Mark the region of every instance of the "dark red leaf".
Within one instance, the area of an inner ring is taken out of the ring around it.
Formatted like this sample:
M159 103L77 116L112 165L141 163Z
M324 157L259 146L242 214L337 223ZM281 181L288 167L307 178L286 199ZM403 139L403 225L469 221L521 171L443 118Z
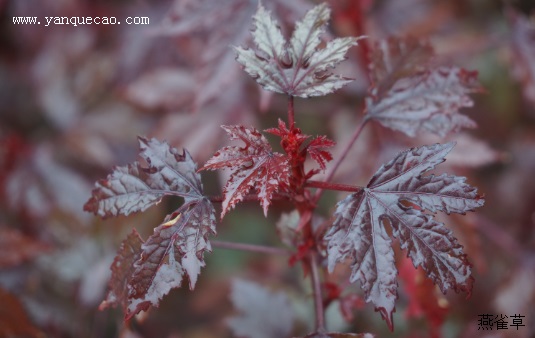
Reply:
M327 23L330 17L330 8L324 3L318 5L307 12L304 18L296 24L295 29L289 42L284 38L277 22L271 17L269 12L260 4L256 13L253 18L254 24L253 37L256 47L255 49L244 49L240 47L236 47L237 56L236 60L243 66L245 71L259 83L266 90L302 97L320 96L328 94L342 87L352 80L333 74L330 70L346 58L346 54L349 48L357 44L357 38L350 37L338 38L328 42L323 49L318 49L321 42L320 37L324 32Z
M460 108L473 106L473 100L467 95L482 90L477 80L477 73L454 67L439 67L431 64L432 50L428 44L412 39L392 39L385 42L376 43L376 48L374 62L371 67L372 77L375 82L366 101L367 119L374 119L386 127L403 132L409 136L414 136L418 133L425 131L442 136L462 128L472 128L476 126L475 122L458 112Z
M181 286L182 277L185 273L189 278L190 289L194 289L201 267L205 267L204 252L212 250L207 236L215 234L215 211L211 203L206 199L201 199L197 201L187 202L166 218L165 222L154 229L154 233L141 245L141 255L134 265L134 270L128 283L129 296L129 304L125 319L129 319L134 315L142 310L147 309L149 305L157 306L160 299L172 289Z
M190 282L190 289L193 289L201 269L205 265L203 257L205 251L212 251L207 236L215 233L215 211L210 201L204 196L200 176L196 171L196 166L186 149L180 154L177 149L155 139L149 140L140 137L140 155L146 163L146 168L137 162L126 167L119 167L105 180L99 182L85 208L102 216L128 215L132 212L141 211L159 202L164 195L173 195L183 197L185 202L173 213L167 216L163 224L154 229L154 234L143 243L135 231L124 241L112 267L113 276L110 285L111 290L100 308L120 304L124 307L126 320L152 305L158 306L160 299L172 289L180 286L184 274L188 275Z
M98 181L90 199L84 206L84 210L92 212L102 217L108 217L120 215L128 215L135 212L143 211L160 202L163 196L170 195L185 197L186 201L202 196L202 186L199 176L196 172L196 166L189 153L185 150L180 154L178 150L170 147L167 143L163 143L155 139L149 140L140 136L140 155L149 166L145 167L138 162L122 167L117 167L112 174L108 175L107 179Z
M392 228L394 236L399 238L403 249L407 250L415 266L421 266L427 274L440 288L444 293L449 288L470 293L473 281L470 265L460 245L449 230L423 211L454 213L465 213L483 205L483 198L477 194L477 190L464 182L465 178L453 176L422 175L444 161L446 155L453 147L453 143L442 145L438 144L411 149L401 153L393 160L381 167L372 178L366 188L349 196L337 204L334 223L325 236L328 246L329 271L333 270L336 263L349 259L352 263L351 282L360 280L367 302L372 302L381 313L391 329L393 329L392 314L397 296L396 268L394 262L394 252L385 224Z

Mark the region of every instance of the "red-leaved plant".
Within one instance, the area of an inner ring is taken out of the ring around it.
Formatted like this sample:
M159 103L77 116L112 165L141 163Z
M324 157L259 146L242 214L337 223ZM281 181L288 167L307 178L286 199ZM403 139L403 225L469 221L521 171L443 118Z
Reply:
M429 145L405 150L380 167L365 186L333 183L332 178L365 126L372 121L412 137L424 131L443 136L464 127L474 127L475 123L458 109L474 104L468 94L481 90L474 73L460 68L440 66L433 61L433 48L425 42L410 38L393 38L375 43L370 54L370 76L372 84L366 99L365 115L349 142L331 167L326 164L334 159L328 149L336 144L326 137L305 135L296 125L293 99L327 95L349 83L351 79L335 74L332 69L345 59L348 51L360 38L346 37L324 42L322 36L330 16L330 8L322 3L307 12L303 19L296 24L290 39L285 39L276 21L261 4L253 18L253 49L235 47L236 59L247 73L266 90L286 95L288 99L287 121L279 120L278 126L264 131L280 138L284 153L274 152L264 135L254 127L239 125L221 126L237 145L221 148L200 169L186 150L178 150L156 139L139 138L142 163L137 162L115 169L106 179L99 181L84 209L103 217L125 215L143 211L161 201L164 196L180 196L184 202L162 222L148 239L143 240L135 230L124 240L113 263L110 290L100 309L118 305L123 308L126 321L151 306L157 306L170 289L180 286L184 275L188 277L190 290L194 288L204 263L204 253L212 251L209 237L216 234L216 209L212 203L222 203L221 219L241 201L258 199L266 216L272 200L283 200L293 204L298 214L294 235L282 239L296 248L291 263L300 262L312 282L315 308L315 331L305 337L338 337L342 335L326 331L324 308L337 297L344 286L321 282L323 277L341 263L350 268L349 282L359 281L367 302L372 302L392 331L398 283L392 238L396 238L415 266L420 267L442 292L452 289L470 294L473 283L470 263L452 232L433 217L436 212L463 214L485 204L481 195L461 177L444 174L438 176L428 173L445 160L455 143ZM245 296L281 308L280 319L273 320L275 328L256 336L284 336L291 333L291 325L283 310L286 300L246 281L236 280L233 289L233 298L238 309ZM312 222L320 197L325 189L350 192L348 196L338 203L331 222L325 227L313 227ZM222 197L209 197L204 194L199 171L229 169L231 174L224 188ZM229 321L236 334L247 336L263 318L261 310ZM312 180L320 171L327 171L324 180ZM311 158L318 166L309 169L307 158ZM221 245L239 248L240 244L217 242ZM348 336L367 337L368 333Z

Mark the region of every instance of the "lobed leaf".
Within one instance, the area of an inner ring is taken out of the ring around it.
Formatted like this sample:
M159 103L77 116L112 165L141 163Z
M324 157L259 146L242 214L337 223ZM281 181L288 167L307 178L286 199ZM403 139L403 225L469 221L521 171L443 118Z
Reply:
M473 102L468 94L478 92L482 90L477 80L477 73L454 67L438 67L431 64L433 50L428 44L414 39L396 39L392 39L377 44L374 54L377 59L370 67L374 83L366 100L367 119L372 119L377 121L388 128L400 131L412 137L423 131L431 132L442 137L453 131L457 131L462 128L473 128L477 125L468 117L459 113L459 109L472 106Z
M199 198L202 194L202 185L199 175L196 171L196 166L189 153L185 150L180 154L178 150L170 147L167 143L163 143L155 139L149 140L140 136L140 155L147 164L147 168L138 162L122 167L118 167L104 180L98 181L91 197L84 206L84 210L94 213L102 217L125 215L142 211L160 202L163 196L170 195L183 197L187 201Z
M288 157L282 154L273 152L271 147L265 138L254 128L248 128L241 126L221 126L230 136L230 140L240 140L246 145L242 147L231 146L222 148L199 170L229 168L234 171L224 188L224 200L222 204L223 209L221 217L243 199L253 187L256 191L266 216L267 211L274 193L285 189L289 183L289 170Z
M158 306L160 299L172 289L180 286L184 273L189 277L190 289L194 288L201 268L205 265L203 256L205 251L211 251L208 235L215 234L215 211L212 204L203 194L200 176L196 171L196 166L186 149L180 154L177 149L155 139L149 140L140 137L140 155L147 165L146 168L137 162L126 167L119 167L105 180L98 182L91 198L84 208L103 216L114 216L144 210L150 206L159 202L164 195L173 195L183 197L185 202L159 226L154 229L154 233L144 243L135 230L124 240L111 267L112 275L110 282L110 290L105 301L100 305L101 309L111 306L122 305L126 321L143 310L147 310L151 305Z
M378 41L372 51L370 68L370 74L374 88L376 88L376 95L383 96L393 85L397 81L419 71L425 70L429 66L434 55L434 51L431 45L426 41L411 37L404 38L390 37L386 39Z
M260 4L257 12L253 18L254 27L253 38L256 46L255 50L246 49L239 47L235 47L237 54L236 60L243 66L245 71L251 76L266 90L302 97L321 96L332 92L350 82L351 80L332 73L329 71L346 58L346 54L349 48L357 44L357 37L338 38L328 42L324 49L319 49L321 35L324 31L330 16L330 10L325 3L317 6L308 11L303 19L297 23L289 43L284 38L275 20L271 17L269 12Z
M332 272L336 263L348 258L352 260L350 282L359 281L362 288L365 292L366 302L372 302L391 328L393 327L392 314L394 310L397 291L396 270L391 240L382 224L382 214L376 210L378 205L377 201L370 200L364 191L349 196L338 204L335 214L336 220L325 236L325 239L328 243L328 269Z
M397 296L396 268L394 262L394 254L386 227L387 223L392 229L393 236L399 238L402 249L406 249L415 266L421 266L442 291L452 288L456 291L465 291L470 293L473 282L470 265L460 245L449 230L441 223L435 222L431 214L425 214L424 210L463 214L483 205L484 199L477 194L477 190L464 182L464 178L444 175L438 176L421 176L425 173L444 161L444 158L453 147L453 142L442 145L438 144L416 148L400 153L391 161L380 168L372 178L366 188L347 197L337 205L334 223L325 236L327 247L329 271L333 270L336 263L350 258L352 271L350 279L353 282L359 280L364 291L367 302L372 302L381 313L391 329L393 329L392 314Z
M160 299L172 289L181 285L183 275L186 274L189 278L190 289L194 289L201 267L206 266L203 257L205 251L212 251L207 236L215 234L215 211L211 203L206 199L184 204L172 214L167 217L164 223L154 229L154 232L141 247L141 255L134 265L134 270L128 282L128 295L130 302L127 312L127 320L135 314L151 305L158 305Z

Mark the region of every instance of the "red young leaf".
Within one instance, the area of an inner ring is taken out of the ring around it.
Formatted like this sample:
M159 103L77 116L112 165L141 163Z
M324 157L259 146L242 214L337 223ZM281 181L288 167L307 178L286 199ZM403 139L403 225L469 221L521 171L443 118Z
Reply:
M321 42L320 37L323 33L330 16L330 10L325 3L310 9L303 19L297 23L289 43L285 40L277 23L260 3L254 18L254 26L253 37L256 46L255 50L236 47L237 54L237 61L242 64L246 72L250 75L266 90L302 97L319 96L328 94L342 87L352 80L334 74L329 70L346 58L346 54L349 48L357 44L357 38L349 37L335 39L327 43L324 49L317 49Z
M416 148L398 154L396 158L381 167L372 178L366 188L349 196L337 204L334 223L327 233L329 271L333 270L336 263L349 258L352 262L351 282L359 280L365 292L367 302L372 302L393 330L392 314L397 293L396 269L394 263L394 252L385 225L389 224L392 228L394 236L399 238L402 249L406 249L415 266L421 266L444 293L449 288L470 293L473 281L470 265L460 245L449 230L441 223L436 222L430 214L423 213L426 209L431 212L442 211L448 213L465 213L483 205L484 201L477 193L476 189L465 183L465 178L445 175L437 176L432 175L421 176L426 172L443 162L446 155L453 147L453 142L443 145L438 144Z
M227 168L231 168L233 172L224 189L225 198L222 204L222 217L239 202L243 200L244 196L254 187L258 194L265 216L274 193L283 189L288 186L289 176L289 170L288 157L278 153L273 153L272 149L265 137L254 128L248 128L239 126L221 126L230 136L230 140L240 140L245 143L245 147L228 146L223 148L214 154L200 170Z
M318 136L311 141L308 145L307 150L313 160L317 162L320 166L322 170L325 170L327 162L330 162L333 158L330 152L323 149L333 147L336 143L325 136Z
M271 338L272 337L288 337L293 325L294 314L288 298L285 293L279 292L272 292L258 284L248 281L237 279L232 282L231 300L235 308L242 313L238 316L233 317L228 320L228 324L236 336L243 337Z
M278 128L271 128L264 131L281 137L281 145L290 158L292 164L298 166L303 164L305 160L304 154L308 153L311 157L311 158L319 164L323 171L326 163L332 160L332 156L329 151L326 151L325 148L333 147L336 143L325 136L318 136L310 141L310 135L303 134L299 128L288 129L284 121L279 119L278 124Z
M140 156L144 159L148 166L144 168L138 161L123 167L116 167L112 174L108 175L107 179L98 181L90 199L84 206L84 211L89 211L104 217L116 216L120 214L125 215L144 210L160 202L163 196L172 195L184 197L186 201L202 196L202 185L196 171L196 165L189 154L185 149L181 155L178 150L170 147L167 143L163 143L155 139L150 140L140 137Z
M464 127L471 128L476 126L475 122L458 112L460 108L473 106L473 100L467 95L482 90L477 80L477 72L472 72L456 67L438 67L430 65L430 59L433 54L431 47L427 44L418 42L413 39L391 39L386 42L378 43L376 47L374 63L371 67L372 77L375 82L366 101L367 111L366 119L375 119L384 126L404 133L411 137L424 130L442 136Z

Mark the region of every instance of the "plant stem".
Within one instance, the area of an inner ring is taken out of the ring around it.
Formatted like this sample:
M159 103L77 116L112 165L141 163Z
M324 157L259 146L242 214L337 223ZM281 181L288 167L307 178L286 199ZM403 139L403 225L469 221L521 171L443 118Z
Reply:
M341 164L345 159L356 140L357 140L368 121L365 117L354 133L341 154L336 161L333 167L330 169L324 182L328 182L331 180ZM322 195L323 189L319 188L316 192L313 199L316 203Z
M208 199L213 203L222 203L224 200L224 196L222 195L218 195L214 196L208 196ZM257 195L250 194L252 195L247 195L243 197L243 201L254 201L258 200L258 199Z
M211 240L210 242L212 246L225 249L229 249L246 251L276 255L283 255L287 256L292 255L290 251L286 249L274 247L258 245L232 242L228 242L215 240Z
M295 125L294 110L294 97L290 95L288 97L288 118L289 128L290 130L294 129Z
M351 185L332 183L321 181L308 180L305 185L308 187L330 190L344 191L353 192L357 192L363 189L362 187L355 186Z
M323 299L321 287L319 274L318 270L317 259L315 252L311 251L309 255L309 262L311 273L311 279L313 290L314 297L315 319L315 332L322 333L326 331L325 322L325 315L323 305Z
M208 199L213 203L221 203L225 200L223 195L215 195L213 196L208 196ZM257 194L250 194L243 197L243 201L257 201L260 199L259 198ZM277 200L288 199L288 196L282 194L276 193L274 193L272 199L273 201Z

